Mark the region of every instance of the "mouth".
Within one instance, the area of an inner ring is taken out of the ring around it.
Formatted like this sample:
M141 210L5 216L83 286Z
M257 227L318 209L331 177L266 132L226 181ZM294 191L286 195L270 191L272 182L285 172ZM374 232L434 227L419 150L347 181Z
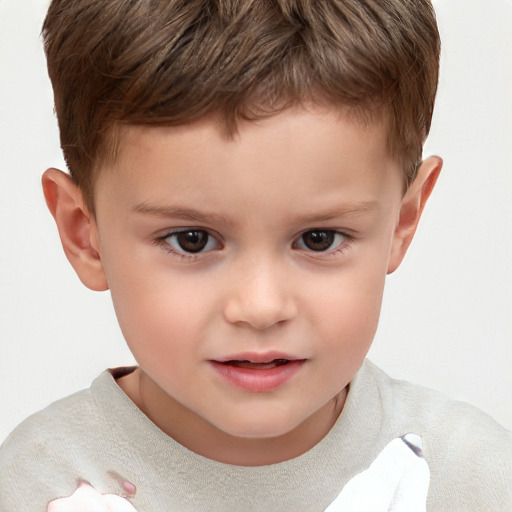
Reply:
M306 363L307 359L300 359L282 354L241 354L221 360L211 360L210 364L215 371L224 381L230 385L245 391L256 392L269 392L281 387L296 375Z
M292 362L292 361L288 359L278 358L279 359L274 359L264 362L258 362L247 360L230 360L221 362L221 364L238 368L250 369L259 370L265 370L274 368L288 364Z

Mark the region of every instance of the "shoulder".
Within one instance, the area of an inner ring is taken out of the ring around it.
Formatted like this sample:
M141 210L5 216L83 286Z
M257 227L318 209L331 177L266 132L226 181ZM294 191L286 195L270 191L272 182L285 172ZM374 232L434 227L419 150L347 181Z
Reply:
M410 431L421 436L423 441L423 454L428 463L431 474L431 497L433 510L450 510L445 504L451 504L451 510L505 510L512 509L512 432L503 427L487 414L472 405L451 399L438 391L392 378L368 361L364 367L365 379L378 388L381 404L386 418L385 423L400 436ZM455 502L464 504L462 508L455 506Z
M377 388L381 404L388 416L388 421L392 422L393 420L401 422L409 420L413 423L425 425L430 430L446 432L448 426L455 424L458 428L458 437L462 440L469 439L473 437L483 438L491 431L504 441L511 440L512 432L499 425L493 418L476 407L467 403L449 398L443 393L424 386L393 378L367 360L362 369L362 378L367 386ZM456 433L452 432L448 434L450 438Z
M108 428L112 423L116 413L125 416L130 413L130 408L127 404L133 405L116 383L116 377L125 375L133 371L133 367L123 367L104 371L93 381L90 388L85 389L54 402L49 406L30 416L17 426L0 448L0 464L5 465L6 461L15 456L20 447L36 450L57 450L61 451L73 442L78 448L85 443L80 443L80 439L90 438L92 434Z
M30 416L17 426L7 438L1 448L1 460L3 464L18 452L20 447L27 449L32 446L42 449L47 448L52 444L62 442L67 434L76 426L76 418L85 418L90 417L94 407L93 401L89 390L83 390L53 403L44 409Z
M76 485L76 466L83 463L78 455L86 453L88 433L102 428L94 398L89 388L55 402L46 408L29 417L16 427L0 447L0 503L10 504L10 510L17 510L23 501L24 510L31 510L30 496L37 500L48 494L49 498L54 498L56 493L55 482L65 487Z
M79 425L82 429L84 424L94 417L94 403L89 390L83 390L53 403L44 409L30 416L17 426L6 439L0 448L0 477L7 468L19 466L19 463L31 458L40 459L46 454L56 451L58 447L67 446L69 437Z

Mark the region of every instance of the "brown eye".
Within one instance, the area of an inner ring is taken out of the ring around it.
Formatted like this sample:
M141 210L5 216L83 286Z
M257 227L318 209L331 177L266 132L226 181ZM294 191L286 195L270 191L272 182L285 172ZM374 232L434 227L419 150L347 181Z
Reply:
M328 230L317 229L313 230L310 230L302 234L298 242L298 246L302 249L305 249L317 252L322 252L331 250L337 247L343 242L344 238L343 234L333 230Z
M218 244L214 238L205 230L191 229L181 231L170 234L166 239L167 243L177 252L192 253L197 253L210 250L217 248Z

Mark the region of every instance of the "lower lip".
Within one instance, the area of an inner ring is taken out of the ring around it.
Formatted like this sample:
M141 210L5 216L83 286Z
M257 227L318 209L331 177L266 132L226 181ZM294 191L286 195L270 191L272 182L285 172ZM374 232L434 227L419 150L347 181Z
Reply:
M227 382L233 386L246 391L255 392L270 392L280 387L293 377L301 368L306 360L297 360L286 363L286 364L266 369L251 369L228 365L215 361L210 361L211 367Z

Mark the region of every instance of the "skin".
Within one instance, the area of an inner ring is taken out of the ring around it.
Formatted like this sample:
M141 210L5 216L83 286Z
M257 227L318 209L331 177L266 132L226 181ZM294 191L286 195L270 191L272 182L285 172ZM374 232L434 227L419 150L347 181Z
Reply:
M437 156L425 160L414 183L403 193L403 174L397 161L388 154L385 124L377 121L365 126L336 111L313 107L290 109L262 121L242 122L235 138L227 138L214 117L179 127L129 127L124 130L119 158L110 168L102 169L95 187L96 217L89 214L79 190L66 174L52 168L42 177L46 200L58 226L64 249L83 283L93 290L110 289L120 326L140 368L117 383L156 425L190 450L215 460L238 465L270 464L296 457L317 444L333 426L344 406L348 385L363 362L375 334L386 275L398 268L412 239L422 211L442 166ZM276 352L303 361L297 371L281 385L266 391L244 390L226 381L211 363L248 352L263 356ZM206 250L191 254L183 250L172 230L192 228L208 234ZM312 230L338 233L329 248L315 251L306 243Z

